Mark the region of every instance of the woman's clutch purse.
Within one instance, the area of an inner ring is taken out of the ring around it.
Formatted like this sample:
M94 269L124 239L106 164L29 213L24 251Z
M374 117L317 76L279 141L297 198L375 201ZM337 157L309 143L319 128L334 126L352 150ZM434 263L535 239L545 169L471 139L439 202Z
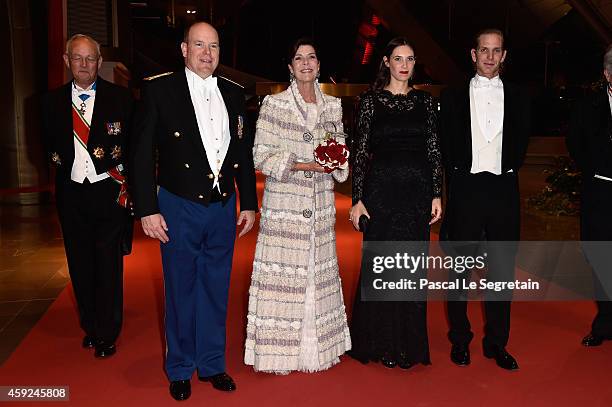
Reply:
M364 214L362 215L361 215L358 221L358 225L360 233L361 232L365 232L368 226L369 220L369 218Z

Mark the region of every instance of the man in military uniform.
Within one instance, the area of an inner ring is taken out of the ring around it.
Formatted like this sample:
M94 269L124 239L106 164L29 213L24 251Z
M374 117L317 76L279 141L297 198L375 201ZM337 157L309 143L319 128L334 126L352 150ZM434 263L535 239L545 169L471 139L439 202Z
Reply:
M241 87L221 77L213 75L219 61L219 39L216 30L207 23L199 22L187 29L181 47L186 67L181 71L155 79L144 89L142 110L136 116L131 170L136 216L140 218L145 235L160 240L165 290L165 325L167 349L165 367L170 382L170 393L175 400L186 400L191 394L190 378L197 369L199 380L210 382L217 390L230 391L236 389L233 380L225 371L226 310L236 226L244 223L240 237L253 227L257 203L254 164L245 126L245 98ZM240 194L240 214L236 223L236 205L235 182Z
M110 83L97 76L102 62L99 44L89 36L78 34L68 40L63 58L74 79L43 97L43 137L50 159L56 167L56 203L63 236L69 272L78 308L81 326L85 333L82 345L86 348L95 348L95 356L102 359L116 353L115 342L121 329L123 308L123 255L125 251L125 238L131 225L127 199L127 188L125 176L125 155L132 104L131 96L128 90Z

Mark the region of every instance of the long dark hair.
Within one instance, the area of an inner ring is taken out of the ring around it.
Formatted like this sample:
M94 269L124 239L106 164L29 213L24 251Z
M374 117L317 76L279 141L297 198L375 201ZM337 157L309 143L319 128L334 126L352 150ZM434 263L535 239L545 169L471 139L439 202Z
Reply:
M381 56L381 59L377 75L371 87L374 90L378 90L382 89L390 83L390 69L386 65L384 60ZM415 50L411 43L404 37L396 37L391 40L387 45L384 51L383 56L390 60L391 55L396 47L401 46L406 46L410 47L414 52Z

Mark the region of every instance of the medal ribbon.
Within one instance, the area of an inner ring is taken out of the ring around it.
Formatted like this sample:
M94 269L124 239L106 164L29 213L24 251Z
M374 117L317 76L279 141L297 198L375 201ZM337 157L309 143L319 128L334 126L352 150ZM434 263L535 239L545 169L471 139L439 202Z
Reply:
M126 208L131 208L132 204L127 188L127 184L125 176L121 174L117 167L113 167L113 168L106 172L112 179L120 185L120 190L119 195L117 199L118 204Z
M89 136L90 128L74 103L72 105L73 134L77 141L87 149L87 145ZM126 208L133 206L127 190L127 185L125 176L121 174L117 167L114 167L106 172L112 179L120 185L120 191L117 200L118 204Z
M82 146L87 150L87 145L88 141L90 128L89 125L79 111L79 110L73 102L72 107L73 135Z

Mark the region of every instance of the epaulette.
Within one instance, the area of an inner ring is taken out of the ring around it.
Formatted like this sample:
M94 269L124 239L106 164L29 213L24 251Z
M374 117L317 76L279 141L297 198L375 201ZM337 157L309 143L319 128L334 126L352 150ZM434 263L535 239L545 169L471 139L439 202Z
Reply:
M239 86L239 87L244 89L244 86L238 83L223 76L219 75L217 75L218 77L223 79L236 85Z
M169 75L173 73L173 71L169 71L169 72L162 73L157 75L150 76L142 79L145 81L149 81L162 77Z

